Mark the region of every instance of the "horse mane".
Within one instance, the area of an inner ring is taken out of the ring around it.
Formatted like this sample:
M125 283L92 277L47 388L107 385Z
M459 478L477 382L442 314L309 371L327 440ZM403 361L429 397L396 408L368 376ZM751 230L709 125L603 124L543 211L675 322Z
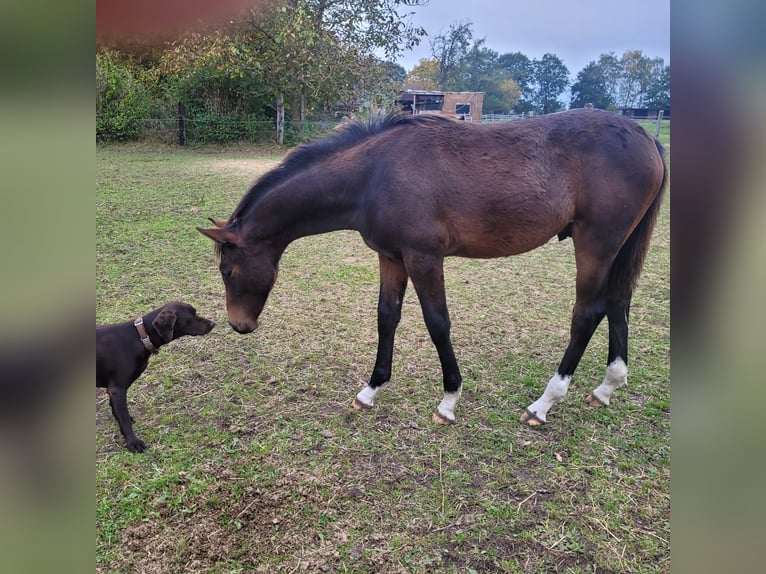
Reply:
M385 116L368 122L350 121L342 124L327 137L294 148L280 164L257 180L246 193L229 218L227 226L235 225L237 220L247 213L258 200L298 171L307 167L320 160L340 151L345 150L379 133L404 125L431 125L455 122L448 117L429 114L415 116L398 112L390 112Z

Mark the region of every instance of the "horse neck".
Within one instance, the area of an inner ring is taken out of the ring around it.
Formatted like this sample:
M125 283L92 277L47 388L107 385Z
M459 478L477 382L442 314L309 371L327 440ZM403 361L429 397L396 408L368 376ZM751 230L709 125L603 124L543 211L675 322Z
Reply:
M264 195L253 208L252 214L256 234L262 239L269 239L278 244L286 245L298 238L344 229L358 229L357 218L360 192L362 188L361 177L353 170L335 170L324 168L305 169L288 179Z

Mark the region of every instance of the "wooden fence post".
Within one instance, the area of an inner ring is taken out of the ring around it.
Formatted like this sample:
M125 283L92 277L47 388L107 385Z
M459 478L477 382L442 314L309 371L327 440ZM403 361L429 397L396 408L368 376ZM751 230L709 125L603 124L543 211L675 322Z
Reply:
M185 114L185 107L182 101L178 101L178 142L180 146L184 146L186 139Z
M278 94L276 101L276 120L277 142L278 145L283 145L284 141L284 98L282 94Z
M664 110L658 110L656 125L655 137L659 138L660 132L661 123L664 115Z

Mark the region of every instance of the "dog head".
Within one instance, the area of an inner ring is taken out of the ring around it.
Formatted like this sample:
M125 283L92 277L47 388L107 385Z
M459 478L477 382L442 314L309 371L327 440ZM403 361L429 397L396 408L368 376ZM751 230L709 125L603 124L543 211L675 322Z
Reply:
M210 332L216 323L197 315L195 308L186 303L176 301L169 303L162 307L157 315L152 321L152 325L156 330L161 338L166 343L183 336L191 335L193 336L204 335Z

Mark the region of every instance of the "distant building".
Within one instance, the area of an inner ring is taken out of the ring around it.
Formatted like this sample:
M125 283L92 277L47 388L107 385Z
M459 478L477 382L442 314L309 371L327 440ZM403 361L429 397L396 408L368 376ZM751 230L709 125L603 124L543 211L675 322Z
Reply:
M399 91L396 102L407 112L414 114L421 114L426 113L451 116L466 121L474 121L478 122L481 120L484 92L451 92L416 90Z
M668 108L661 110L654 108L624 108L619 110L622 115L636 119L657 119L660 111L663 111L663 119L670 119L670 109Z

